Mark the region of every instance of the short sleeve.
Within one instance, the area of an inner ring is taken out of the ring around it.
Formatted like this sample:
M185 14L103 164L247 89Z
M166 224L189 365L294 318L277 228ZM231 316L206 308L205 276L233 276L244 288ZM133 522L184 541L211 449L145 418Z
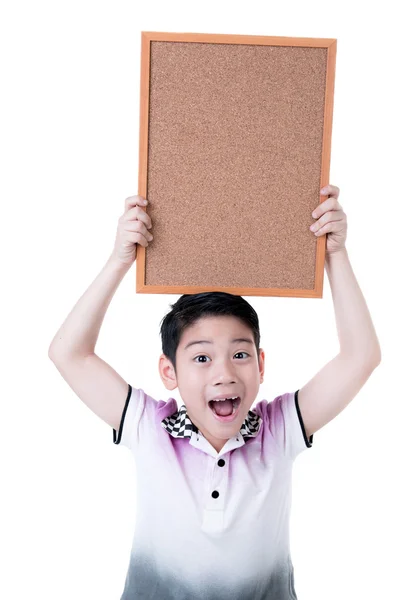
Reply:
M158 438L162 429L160 423L169 410L173 410L177 403L172 397L168 403L162 400L158 401L147 394L140 388L132 387L128 382L128 393L122 413L120 425L118 432L113 428L113 443L125 446L135 453L140 442L150 442Z
M313 434L308 440L298 401L298 390L293 393L286 393L277 397L271 402L263 401L263 417L266 421L265 425L276 444L282 452L285 457L294 460L301 452L307 448L311 448L313 443Z
M129 383L128 393L122 413L120 425L118 432L113 428L113 443L128 447L132 451L134 450L138 440L138 434L139 424L143 415L144 411L149 409L148 405L152 403L156 404L155 400L149 396L146 395L142 389L133 388Z

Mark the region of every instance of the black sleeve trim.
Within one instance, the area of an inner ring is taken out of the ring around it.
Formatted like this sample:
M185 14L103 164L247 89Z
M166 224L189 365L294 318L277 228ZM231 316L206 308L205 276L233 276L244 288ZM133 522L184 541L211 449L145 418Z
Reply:
M125 403L124 408L122 413L120 425L118 433L118 437L117 438L117 433L115 429L113 429L113 443L118 444L120 443L126 413L129 403L132 391L132 387L128 382L128 394Z
M306 444L307 447L312 447L313 441L313 434L311 435L309 441L307 437L304 424L302 416L300 410L298 402L298 394L299 390L298 389L295 393L295 404L299 420L303 434L304 440Z

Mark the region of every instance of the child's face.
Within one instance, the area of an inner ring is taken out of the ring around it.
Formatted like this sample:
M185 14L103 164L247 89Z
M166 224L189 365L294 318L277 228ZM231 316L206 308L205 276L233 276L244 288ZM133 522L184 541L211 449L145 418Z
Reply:
M221 450L227 440L239 432L241 426L257 395L264 373L264 352L260 347L259 364L252 331L240 320L232 316L210 316L202 318L184 331L176 353L177 376L170 361L163 354L160 358L160 374L166 387L171 390L178 387L183 401L187 408L189 417L218 452ZM214 415L208 401L221 394L227 397L239 396L241 400L236 416L232 422L220 422ZM192 341L207 340L212 343L193 344L187 347ZM239 341L231 342L236 338L248 338L250 342Z

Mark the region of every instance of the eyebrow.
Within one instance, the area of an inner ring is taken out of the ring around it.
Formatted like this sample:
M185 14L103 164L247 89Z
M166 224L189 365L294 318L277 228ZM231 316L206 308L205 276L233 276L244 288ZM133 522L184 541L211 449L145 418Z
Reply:
M197 344L213 344L213 342L209 340L198 340L190 342L184 347L184 351L185 350L191 346ZM253 340L243 337L241 338L236 338L232 339L230 343L239 343L237 342L253 344Z

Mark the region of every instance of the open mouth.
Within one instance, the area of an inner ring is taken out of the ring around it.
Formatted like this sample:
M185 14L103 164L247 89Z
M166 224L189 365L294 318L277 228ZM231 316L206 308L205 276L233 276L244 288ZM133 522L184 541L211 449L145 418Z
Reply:
M208 404L214 416L218 421L223 422L230 422L234 420L238 414L241 401L241 397L236 397L232 399L218 400L212 400L208 402Z

